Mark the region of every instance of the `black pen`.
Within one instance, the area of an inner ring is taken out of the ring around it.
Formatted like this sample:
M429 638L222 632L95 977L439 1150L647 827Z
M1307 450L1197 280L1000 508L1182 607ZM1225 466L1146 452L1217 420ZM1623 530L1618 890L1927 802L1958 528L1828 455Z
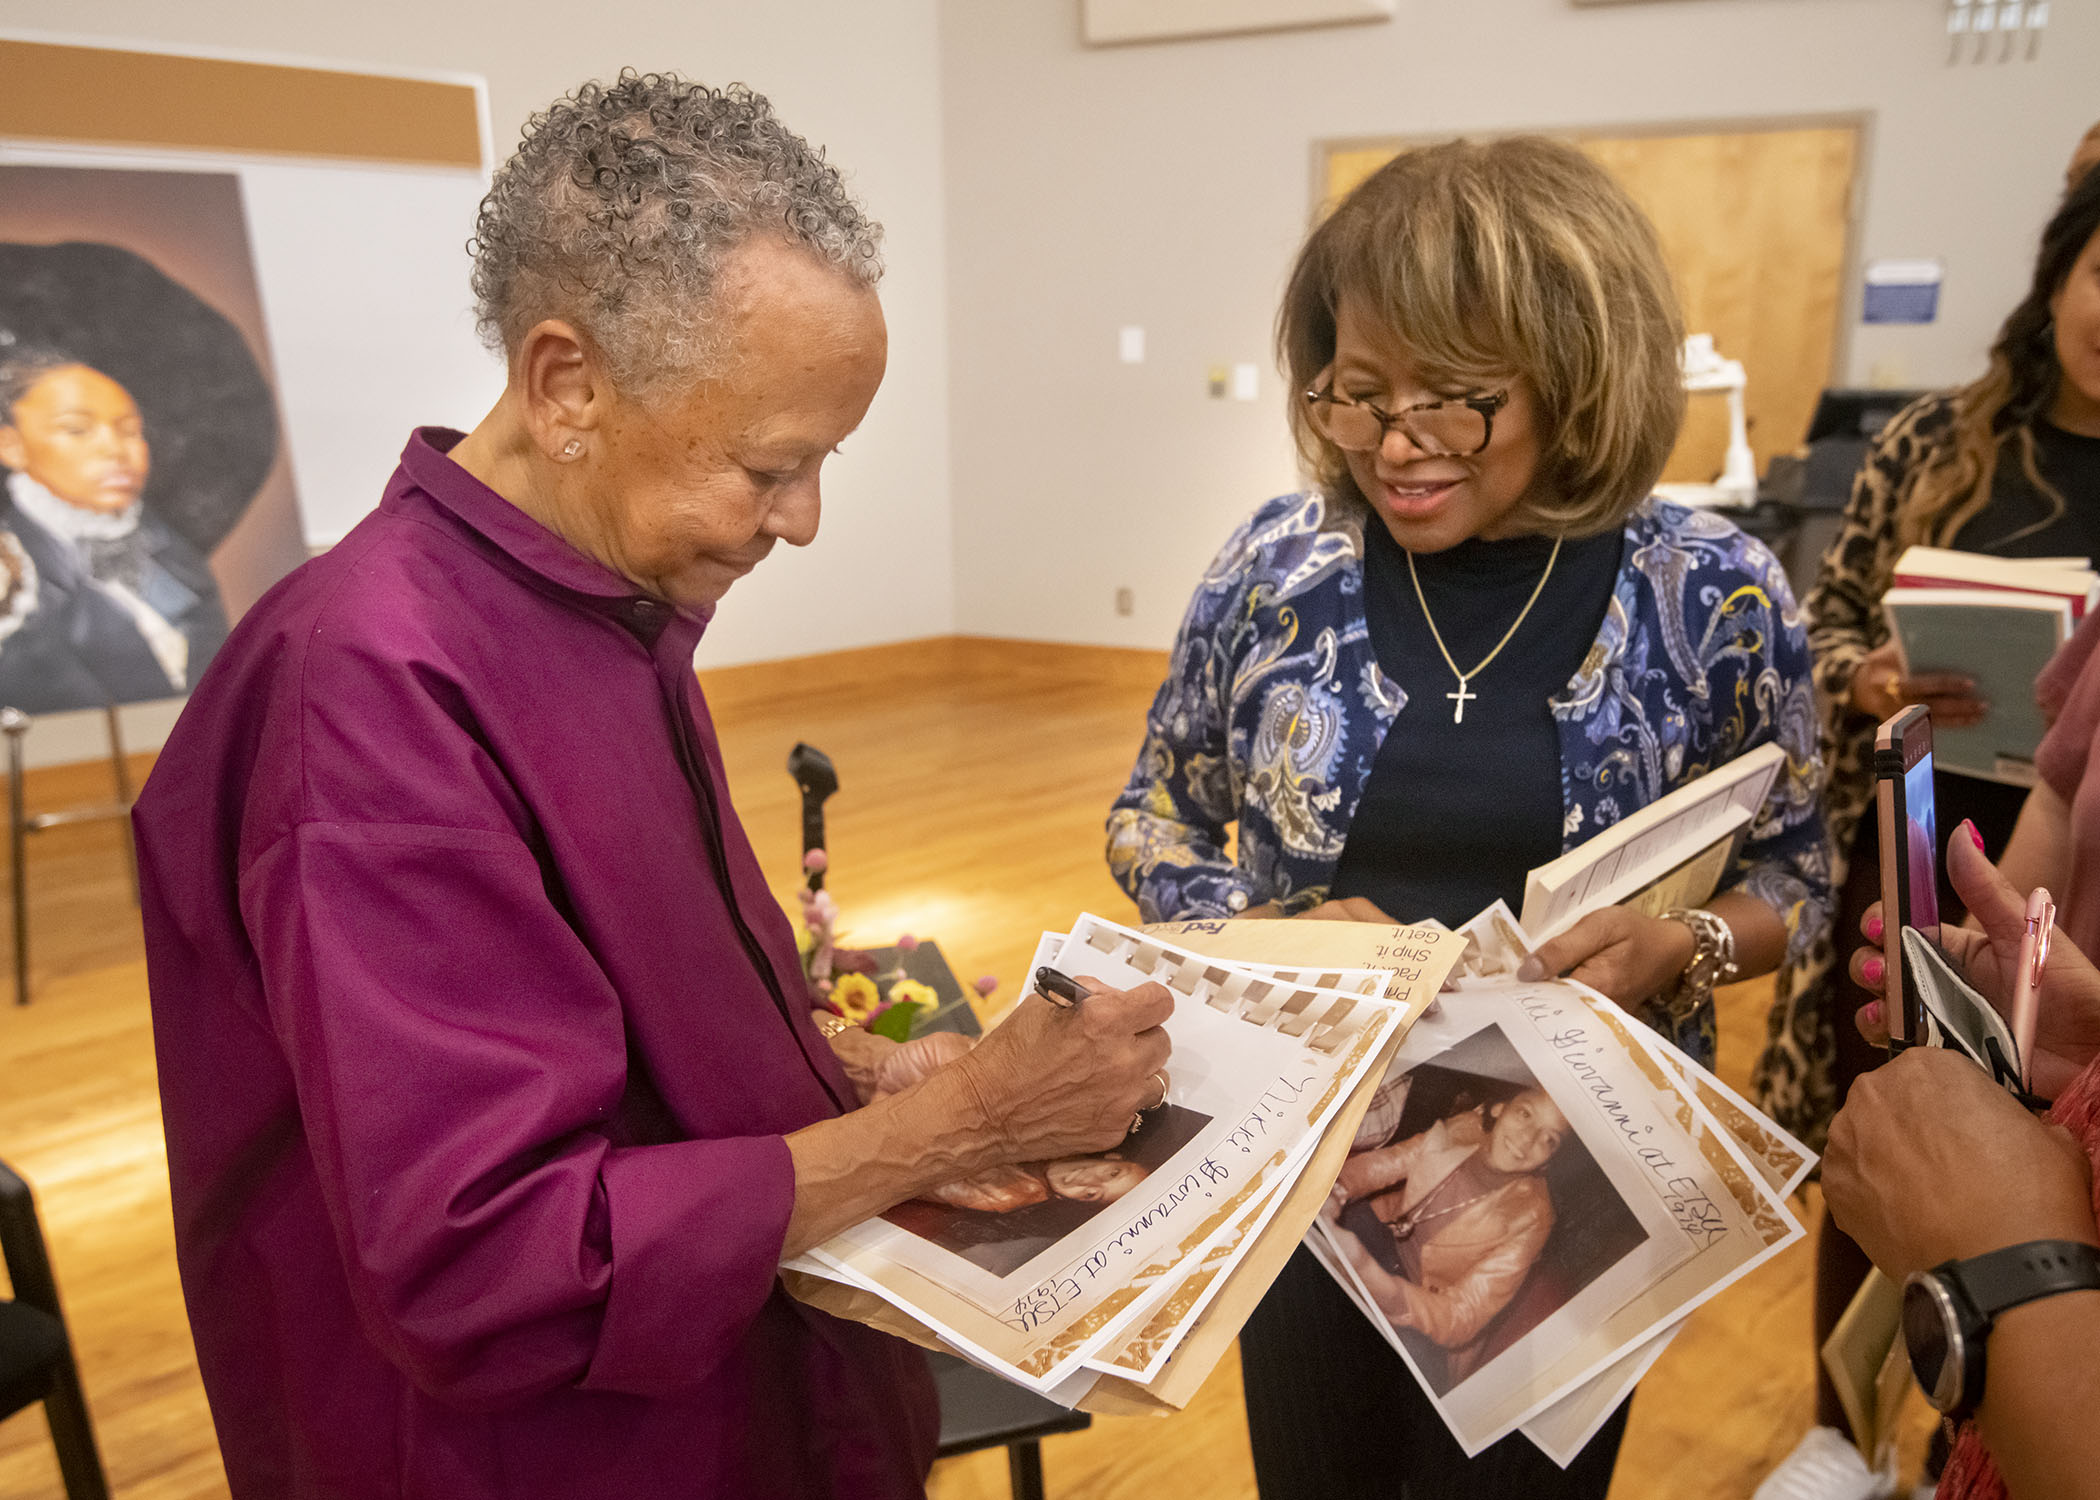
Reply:
M1035 970L1035 984L1038 991L1051 1003L1062 1008L1073 1008L1090 993L1074 979L1045 964Z

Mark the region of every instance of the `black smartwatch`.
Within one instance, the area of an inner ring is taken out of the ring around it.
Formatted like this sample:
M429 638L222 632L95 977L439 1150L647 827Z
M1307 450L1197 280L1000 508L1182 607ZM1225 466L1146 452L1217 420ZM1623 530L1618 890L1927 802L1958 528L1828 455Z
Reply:
M2100 1248L2077 1242L2047 1240L2020 1244L1966 1260L1951 1261L1907 1277L1902 1301L1902 1330L1915 1378L1934 1407L1957 1420L1974 1411L1983 1398L1986 1343L1997 1314L2024 1303L2069 1291L2100 1290Z

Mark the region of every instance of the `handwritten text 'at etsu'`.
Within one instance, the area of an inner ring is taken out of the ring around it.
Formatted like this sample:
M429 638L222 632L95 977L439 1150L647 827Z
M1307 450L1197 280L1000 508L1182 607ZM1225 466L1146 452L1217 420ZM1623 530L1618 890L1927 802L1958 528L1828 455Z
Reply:
M1567 1019L1568 1010L1549 993L1534 992L1519 1001L1524 1013L1539 1029L1604 1119L1616 1130L1632 1155L1653 1175L1665 1203L1679 1227L1697 1249L1705 1249L1727 1235L1729 1228L1726 1218L1695 1175L1690 1175L1663 1144L1654 1124L1639 1122L1597 1060L1610 1052L1597 1047L1583 1023Z

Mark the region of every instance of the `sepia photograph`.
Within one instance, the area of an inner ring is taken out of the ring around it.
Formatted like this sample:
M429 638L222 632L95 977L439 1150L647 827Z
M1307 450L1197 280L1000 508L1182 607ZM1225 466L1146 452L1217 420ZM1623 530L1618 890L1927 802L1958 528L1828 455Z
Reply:
M1487 1365L1646 1241L1648 1232L1499 1026L1487 1026L1424 1062L1386 1079L1324 1211L1332 1241L1436 1395L1443 1395Z
M1002 1167L961 1179L893 1207L882 1218L957 1255L997 1277L1012 1272L1134 1190L1211 1122L1211 1115L1172 1104L1147 1112L1138 1128L1114 1151Z
M1505 902L1497 900L1458 930L1467 939L1467 945L1451 977L1452 982L1514 976L1533 947L1521 924Z

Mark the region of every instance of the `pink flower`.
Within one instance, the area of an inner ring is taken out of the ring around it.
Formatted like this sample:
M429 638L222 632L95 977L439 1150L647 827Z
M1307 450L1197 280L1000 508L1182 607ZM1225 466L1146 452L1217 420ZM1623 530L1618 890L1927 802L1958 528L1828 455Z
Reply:
M913 934L906 933L899 936L896 946L902 952L913 952L919 945L919 941Z
M999 982L995 976L985 975L975 981L974 988L980 997L989 997L998 987Z
M802 862L803 869L811 874L824 873L828 867L828 855L823 848L814 848L805 852Z

